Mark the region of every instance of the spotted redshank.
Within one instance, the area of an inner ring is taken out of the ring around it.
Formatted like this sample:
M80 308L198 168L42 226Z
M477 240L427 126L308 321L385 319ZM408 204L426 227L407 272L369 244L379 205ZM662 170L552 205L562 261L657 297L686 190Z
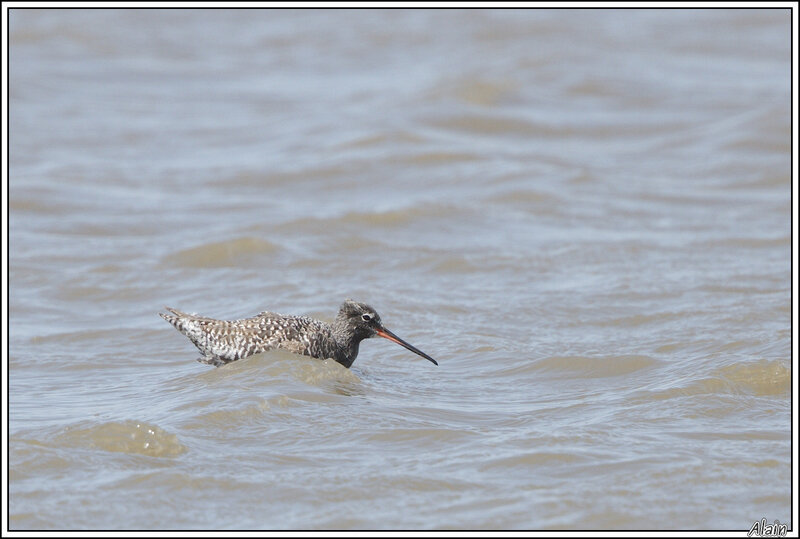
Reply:
M234 320L220 320L186 313L167 307L171 314L159 312L160 316L189 338L202 354L197 360L203 363L219 366L259 353L278 348L320 359L331 358L349 369L358 354L359 344L364 339L380 336L396 343L438 365L434 359L397 336L384 327L377 312L367 304L357 302L347 299L342 305L334 321L327 323L303 316L289 316L266 311L249 318Z

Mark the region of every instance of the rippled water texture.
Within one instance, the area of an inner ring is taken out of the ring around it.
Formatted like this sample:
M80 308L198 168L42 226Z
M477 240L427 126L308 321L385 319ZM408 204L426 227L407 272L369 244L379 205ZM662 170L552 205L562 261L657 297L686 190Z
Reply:
M273 10L10 10L10 209L9 508L11 529L749 529L757 519L791 523L791 329L790 14L788 10ZM383 339L365 341L352 369L284 352L271 352L216 369L198 363L191 343L156 315L164 305L227 319L267 310L330 319L347 296L374 305L388 328L440 361L438 367Z

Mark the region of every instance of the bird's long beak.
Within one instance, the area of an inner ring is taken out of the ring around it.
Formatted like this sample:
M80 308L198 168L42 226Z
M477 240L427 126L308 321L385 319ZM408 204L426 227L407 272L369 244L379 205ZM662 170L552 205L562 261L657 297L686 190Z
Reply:
M401 339L391 332L385 328L382 327L376 330L378 336L385 338L398 344L432 362L433 364L438 365L437 361L415 347Z

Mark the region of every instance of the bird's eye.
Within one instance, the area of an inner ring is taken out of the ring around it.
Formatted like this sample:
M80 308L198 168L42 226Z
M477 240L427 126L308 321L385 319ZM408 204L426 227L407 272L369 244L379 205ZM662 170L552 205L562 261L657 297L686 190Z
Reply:
M368 313L366 313L362 315L362 320L366 322L368 322L372 320L372 315Z

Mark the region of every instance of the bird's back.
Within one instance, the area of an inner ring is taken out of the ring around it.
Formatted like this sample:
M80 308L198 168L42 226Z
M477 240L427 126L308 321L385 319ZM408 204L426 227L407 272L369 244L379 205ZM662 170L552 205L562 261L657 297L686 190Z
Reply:
M220 365L272 349L283 348L296 353L320 357L313 353L320 339L326 339L330 334L329 328L323 323L307 317L289 316L267 311L262 312L252 317L235 320L222 320L185 313L171 308L166 308L172 314L158 313L193 342L203 355L198 361L214 365Z

